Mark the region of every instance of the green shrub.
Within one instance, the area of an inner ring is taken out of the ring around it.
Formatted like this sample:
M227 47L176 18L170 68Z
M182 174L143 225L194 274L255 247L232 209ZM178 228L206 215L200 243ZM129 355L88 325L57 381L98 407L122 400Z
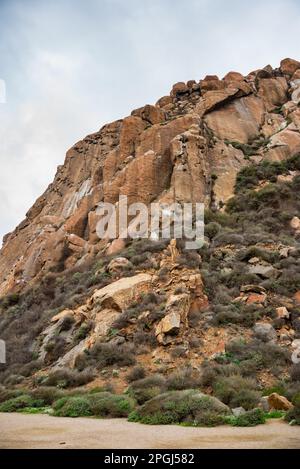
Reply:
M168 390L176 390L193 389L199 387L200 383L200 376L196 376L193 373L191 368L184 368L174 372L168 376L166 385Z
M294 408L288 411L285 417L285 420L291 424L300 425L300 406L295 406Z
M53 406L54 410L54 415L61 417L85 417L93 415L92 413L89 401L86 397L64 397L55 402Z
M139 404L143 404L147 401L160 394L166 389L166 381L164 377L157 374L158 375L153 375L133 382L129 388L128 392L130 396L132 396Z
M8 400L0 404L0 412L15 412L26 407L43 407L45 402L41 399L35 399L29 395L22 395Z
M83 322L77 331L75 337L75 342L79 342L87 337L89 333L92 329L94 324L93 325L93 321L90 320L88 321Z
M262 393L262 396L268 396L274 393L276 393L282 396L286 396L286 388L285 384L281 383L279 383L264 389Z
M239 375L234 375L227 377L221 377L216 380L213 385L214 393L220 400L231 407L243 407L247 410L252 409L257 405L261 394L257 390L257 385L254 379L249 378L245 378Z
M136 361L133 352L133 348L126 344L122 345L118 345L110 343L97 342L93 347L83 353L78 357L76 361L76 365L77 369L82 370L86 368L87 366L91 366L100 369L110 366L114 365L125 366L134 365Z
M219 223L213 222L211 222L206 225L205 226L205 236L206 236L211 240L219 233L221 229L221 225Z
M93 415L101 417L109 417L114 418L123 417L127 417L134 407L134 401L127 396L117 395L103 392L105 393L98 393L90 395L88 399L91 411Z
M281 410L272 410L265 414L265 418L268 419L277 419L281 418L285 416L286 412Z
M81 386L88 383L94 379L94 374L91 370L87 370L80 372L75 370L71 370L66 368L61 368L63 369L53 371L47 376L43 379L42 384L46 386L55 386L61 388L65 388Z
M4 402L9 400L20 396L25 394L26 392L25 390L21 389L9 389L3 388L1 389L0 390L0 403Z
M232 341L226 345L226 352L230 355L232 360L237 360L242 363L245 360L253 360L256 362L257 370L274 366L285 366L290 364L290 356L288 350L276 344L268 343L264 343L258 340L253 340L247 343L242 341Z
M135 381L145 378L145 371L144 367L140 366L136 366L127 374L126 379L128 383Z
M237 417L231 417L231 418L227 420L227 422L234 426L245 427L250 427L262 424L264 424L266 419L264 412L260 409L256 408L254 409L249 411Z
M42 386L40 387L30 391L30 395L35 399L39 399L43 401L45 405L50 405L55 401L64 396L64 392L61 390L54 387L50 387Z
M216 399L194 390L185 390L183 391L170 391L160 395L148 401L133 414L130 415L130 420L139 421L142 423L155 425L158 424L177 424L182 423L187 425L202 426L213 426L223 423L223 417L229 414L229 408Z

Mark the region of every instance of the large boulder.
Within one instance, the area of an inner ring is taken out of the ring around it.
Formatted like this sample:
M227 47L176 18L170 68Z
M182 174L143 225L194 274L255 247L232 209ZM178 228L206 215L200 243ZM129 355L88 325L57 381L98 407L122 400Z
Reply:
M268 402L271 409L288 411L289 410L293 408L293 406L291 402L286 398L276 393L273 393L268 396Z
M90 301L89 306L97 309L109 307L118 310L122 310L130 304L137 295L147 290L151 282L152 277L148 274L141 273L132 277L125 277L98 290L94 293Z
M286 75L292 76L296 71L296 70L300 69L300 62L296 60L289 58L285 58L287 59L283 59L280 64L280 70Z
M206 103L203 114L207 113L205 119L208 126L219 139L247 143L249 140L254 139L258 136L265 117L265 106L263 100L253 95L246 96L239 99L233 99L236 94L232 91L227 97L223 96L223 101L227 101L225 105L219 106L221 99L215 101L215 103Z

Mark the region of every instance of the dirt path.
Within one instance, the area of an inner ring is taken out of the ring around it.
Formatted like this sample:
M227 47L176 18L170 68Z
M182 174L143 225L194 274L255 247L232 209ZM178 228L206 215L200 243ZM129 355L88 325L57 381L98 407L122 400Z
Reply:
M69 418L58 418L45 415L5 414L1 413L0 418L0 448L91 448L118 449L156 448L160 449L203 448L300 448L300 427L291 426L281 421L269 421L267 424L252 428L238 428L226 426L211 428L188 428L177 426L149 426L127 422L123 419L110 419L106 420L82 418L73 419Z

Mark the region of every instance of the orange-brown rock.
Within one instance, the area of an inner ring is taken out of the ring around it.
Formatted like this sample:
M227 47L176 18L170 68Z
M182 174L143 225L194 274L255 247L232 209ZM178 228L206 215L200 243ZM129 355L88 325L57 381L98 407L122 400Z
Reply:
M291 402L286 398L276 393L272 393L272 394L268 396L268 402L271 409L288 411L289 410L293 408L293 406Z
M267 297L268 296L264 293L259 294L257 293L252 293L247 296L247 298L246 303L249 304L256 304L254 303L262 304L264 303Z
M226 74L223 79L224 81L229 83L232 82L239 82L244 80L244 78L242 74L238 72L231 71Z
M145 121L153 125L156 124L163 122L165 119L165 112L160 109L157 107L151 105L147 105L143 107L133 111L132 114L133 116L137 116L144 120Z
M4 243L0 253L0 296L11 290L20 290L35 283L51 270L73 267L88 257L92 258L102 253L113 254L126 247L123 239L99 240L96 229L99 218L97 207L100 202L118 203L120 195L127 195L130 202L204 202L207 207L220 207L232 196L237 172L249 162L241 149L236 148L235 142L248 143L263 137L271 140L259 150L257 157L280 161L296 154L300 149L299 75L300 63L287 58L282 62L280 71L268 66L245 77L237 72L229 72L221 81L217 76L207 75L200 84L191 79L188 83L180 82L174 85L171 95L161 98L155 106L147 105L136 110L129 116L106 125L77 143L68 151L63 165L59 166L54 180L27 213L26 217L14 231L5 236Z
M280 64L280 70L285 74L291 76L296 72L296 70L300 69L300 62L299 62L296 60L288 58L284 59L283 59Z
M272 78L260 80L259 84L259 88L258 95L262 97L265 103L267 110L270 111L274 110L276 108L280 107L287 101L288 83L284 77L275 77L277 78Z
M219 139L223 140L236 141L246 143L250 140L258 136L260 128L264 120L265 106L264 101L258 97L252 95L233 100L227 104L207 114L205 120L209 127ZM235 93L232 89L230 97L234 96ZM222 99L226 101L229 97ZM219 103L216 101L215 105Z
M172 88L171 95L175 97L178 94L182 94L188 92L188 88L186 84L183 82L179 82L175 84L174 84Z

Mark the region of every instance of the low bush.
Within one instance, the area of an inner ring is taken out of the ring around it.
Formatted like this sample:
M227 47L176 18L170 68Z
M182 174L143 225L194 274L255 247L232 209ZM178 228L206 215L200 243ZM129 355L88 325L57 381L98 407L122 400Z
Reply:
M258 340L253 340L247 343L242 341L232 341L226 345L226 351L231 360L235 360L241 363L246 360L253 360L256 364L257 370L274 366L285 366L290 364L290 355L288 350L276 344L270 343L265 343Z
M93 415L101 417L119 418L126 417L133 411L134 407L134 401L130 398L128 396L116 395L108 393L97 393L89 396L88 399L91 411Z
M93 347L83 353L77 358L76 362L76 366L78 370L84 370L87 366L91 366L94 368L101 369L105 367L114 365L125 366L134 365L136 360L133 351L133 347L126 344L122 345L118 345L110 343L97 342Z
M245 427L250 427L259 425L265 423L266 419L264 412L260 409L259 408L255 408L237 417L231 417L225 420L229 423L234 426Z
M30 395L35 399L42 400L44 403L44 405L52 405L52 403L64 396L64 391L61 390L54 387L50 387L42 386L30 391Z
M25 394L26 393L24 390L20 389L11 389L1 388L0 391L0 403L20 396Z
M203 426L214 426L224 423L224 417L229 414L229 408L216 399L194 390L186 390L184 391L170 391L160 395L148 401L136 411L129 416L129 420L153 425L162 424L177 424L181 423L186 425Z
M90 369L80 372L75 370L71 370L66 368L61 368L63 369L52 371L49 375L44 377L40 383L44 386L55 386L61 388L65 388L81 386L88 383L94 379L94 374Z
M247 410L253 409L259 402L260 394L257 389L257 385L254 379L248 378L244 378L239 375L235 375L227 377L223 377L216 379L213 385L214 390L214 394L223 402L233 408L236 407L243 407Z
M64 397L54 402L53 407L55 416L64 417L84 417L91 416L92 413L89 401L85 396L81 396L79 397Z
M293 382L298 381L300 382L300 363L296 364L294 364L291 368L290 373L291 379Z
M222 227L221 226L219 223L215 222L211 222L205 225L205 236L206 236L211 240L220 232Z
M166 388L166 380L162 375L156 374L133 382L130 387L128 391L130 396L131 396L139 403L137 404L142 404L156 396L162 393Z
M128 383L135 381L145 378L146 373L144 367L140 366L136 366L127 374L126 379Z
M33 373L42 368L43 364L41 360L33 360L33 361L24 365L20 368L20 374L25 377L28 377L32 375Z
M175 390L194 389L200 386L200 376L193 373L191 368L184 368L174 372L168 376L166 384L168 390Z
M295 406L294 408L288 411L285 417L285 420L291 424L300 425L300 406Z
M44 406L44 401L41 399L36 399L30 396L25 394L8 400L0 404L0 412L14 412L18 411L27 407L34 407L38 408Z

